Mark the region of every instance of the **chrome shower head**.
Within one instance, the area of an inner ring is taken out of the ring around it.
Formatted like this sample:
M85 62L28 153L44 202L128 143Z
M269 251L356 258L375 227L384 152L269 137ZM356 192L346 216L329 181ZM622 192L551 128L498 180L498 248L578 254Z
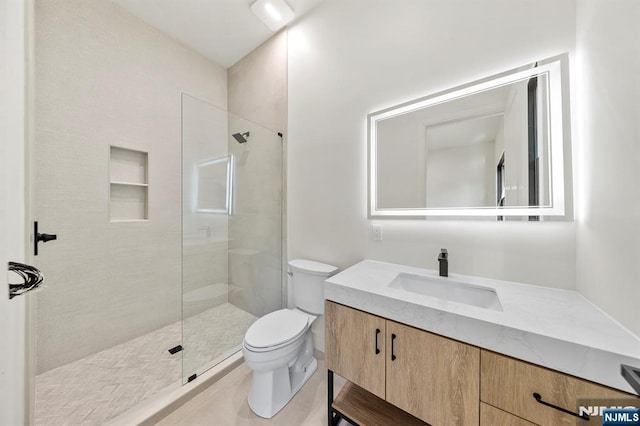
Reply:
M250 135L250 132L247 132L243 133L236 133L232 135L240 144L245 143L246 143Z

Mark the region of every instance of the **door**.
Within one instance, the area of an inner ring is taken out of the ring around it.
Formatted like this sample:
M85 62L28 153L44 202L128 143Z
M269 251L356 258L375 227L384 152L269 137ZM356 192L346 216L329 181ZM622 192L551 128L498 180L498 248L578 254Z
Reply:
M385 398L385 326L385 319L328 301L327 300L325 308L326 343L325 347L327 368L357 385L383 399Z
M24 160L25 144L24 122L25 106L24 80L25 76L24 49L24 5L22 0L0 0L0 108L0 264L3 269L0 273L0 339L4 348L0 353L0 425L18 425L27 422L27 409L25 359L25 307L26 295L9 299L6 268L8 261L24 262L26 241L24 220L25 210L25 196L24 192L25 174Z
M479 372L480 352L478 348L391 321L386 321L387 332L386 400L430 424L439 425L477 425L479 421Z

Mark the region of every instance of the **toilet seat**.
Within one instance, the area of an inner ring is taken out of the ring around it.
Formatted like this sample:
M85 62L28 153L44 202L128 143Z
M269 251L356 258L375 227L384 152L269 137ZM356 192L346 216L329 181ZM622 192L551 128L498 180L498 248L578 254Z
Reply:
M310 321L308 316L296 310L282 309L270 313L260 318L250 326L245 335L244 342L245 347L254 352L262 352L271 351L287 345L301 337L306 331Z

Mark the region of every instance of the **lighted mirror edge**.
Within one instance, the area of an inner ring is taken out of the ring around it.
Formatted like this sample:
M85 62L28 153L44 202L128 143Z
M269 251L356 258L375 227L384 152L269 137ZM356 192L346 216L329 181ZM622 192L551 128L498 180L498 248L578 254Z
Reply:
M225 209L214 209L198 208L197 203L197 194L196 196L193 201L193 211L200 213L207 213L224 214L233 215L233 187L234 165L234 155L230 153L215 158L199 162L195 166L193 182L196 195L199 190L198 175L200 167L220 163L226 163L227 192L225 202Z
M398 105L390 107L368 114L368 118L376 121L390 118L399 115L415 111L444 102L489 89L499 87L507 84L526 79L535 75L539 75L547 72L555 74L560 70L559 58L551 58L556 61L528 69L519 71L508 71L497 76L489 77L482 79L444 91L422 97L412 101L408 101Z
M471 217L506 216L565 216L564 179L564 142L562 88L562 75L563 63L568 62L568 53L537 62L543 65L517 72L518 68L466 84L374 112L367 115L367 139L369 163L368 172L368 219L397 217L406 218L421 218L431 216L467 216ZM463 96L540 74L549 72L549 111L547 112L551 139L550 147L552 154L550 159L551 189L552 207L502 208L446 208L430 209L398 208L378 209L377 205L376 134L376 124L378 120L386 119L397 115L421 109Z
M531 208L516 208L505 210L494 208L483 208L475 209L471 208L449 209L432 209L376 210L368 216L372 219L401 217L405 218L418 217L422 218L426 216L460 216L479 217L502 216L564 216L565 212L563 207L551 207L545 208L533 207Z

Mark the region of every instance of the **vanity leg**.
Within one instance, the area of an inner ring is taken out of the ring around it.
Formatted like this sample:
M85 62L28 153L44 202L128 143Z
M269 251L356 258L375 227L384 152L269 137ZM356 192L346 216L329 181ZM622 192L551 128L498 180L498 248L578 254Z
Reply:
M327 399L328 403L328 426L333 426L334 422L333 421L333 413L332 404L334 396L333 391L334 391L333 386L334 385L333 380L333 371L328 369L327 372L328 373L327 378L328 395Z

